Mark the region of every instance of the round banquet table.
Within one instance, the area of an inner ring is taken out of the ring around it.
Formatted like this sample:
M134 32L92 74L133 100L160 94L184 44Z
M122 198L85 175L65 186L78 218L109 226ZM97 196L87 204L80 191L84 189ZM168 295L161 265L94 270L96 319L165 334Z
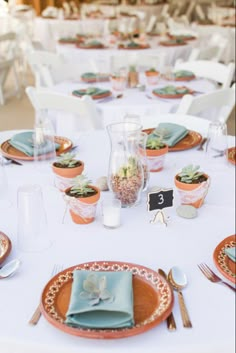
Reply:
M121 55L126 55L127 58L132 57L141 53L149 55L154 55L165 54L165 65L174 65L176 60L180 58L185 62L190 54L191 50L195 47L198 41L197 40L191 41L185 45L171 46L163 46L159 44L160 39L149 39L150 48L144 49L133 50L111 48L101 49L84 49L78 48L74 45L68 44L56 44L56 52L63 54L67 61L74 65L92 58L93 59L100 57L106 59L112 56Z
M122 223L119 228L111 230L104 228L101 221L101 209L98 204L96 219L93 223L86 225L73 224L68 213L62 223L65 206L62 195L53 185L53 175L49 168L48 173L41 173L36 170L33 162L24 162L22 167L12 164L5 166L9 187L12 207L1 207L0 229L11 238L13 248L8 260L18 257L22 263L17 273L6 280L0 280L1 299L0 304L0 340L1 352L8 353L73 353L77 352L90 353L122 352L193 353L234 353L235 301L234 293L225 287L208 281L198 269L197 264L205 262L218 273L213 261L213 251L221 241L235 232L235 182L235 166L226 164L219 170L211 173L205 159L204 153L194 148L186 151L168 153L164 171L151 174L150 187L157 186L174 189L173 180L175 173L185 165L190 163L197 164L211 176L211 185L204 205L198 211L198 217L191 220L178 217L175 210L179 203L178 194L174 191L174 206L164 211L170 218L167 227L149 222L155 216L147 211L146 197L144 193L140 204L133 208L123 209L121 213ZM42 317L37 325L32 327L28 322L39 302L42 290L50 278L51 269L55 263L62 264L65 268L86 262L99 260L128 262L145 266L155 270L162 267L166 272L174 265L180 266L187 275L188 285L184 292L185 300L193 326L192 330L183 328L176 295L173 309L177 325L177 331L173 333L167 330L165 322L140 335L117 340L87 339L66 334L53 326ZM53 240L52 246L43 252L29 253L20 252L17 247L17 216L16 201L17 189L21 184L41 184L48 221L48 234ZM83 133L79 139L78 155L85 163L85 171L88 177L95 182L97 178L107 174L110 147L108 137L105 131ZM1 143L11 137L16 131L0 132ZM234 146L234 138L229 136L229 146ZM109 192L102 192L101 199L106 198ZM96 146L96 158L94 150Z
M147 86L145 91L141 91L137 88L128 88L123 93L123 97L119 98L95 100L96 105L101 117L104 127L113 122L121 121L126 114L136 114L145 117L142 121L143 126L146 128L150 127L153 120L152 117L155 115L175 112L181 100L182 99L163 99L153 95L151 91L155 88L159 88L168 85L180 86L185 85L191 89L200 92L206 93L211 92L216 89L216 85L211 81L202 78L198 78L188 82L176 82L160 79L157 85L151 86ZM53 120L57 119L56 130L59 134L70 130L73 123L74 116L67 114L67 119L65 119L65 114L60 112L53 112L51 116ZM68 81L64 81L50 88L50 90L71 95L73 90L81 88L86 88L92 85L84 83ZM110 82L98 83L92 84L103 89L111 90L111 86ZM211 117L215 120L216 114L215 110L207 113L207 117L210 121ZM140 83L145 84L146 82L143 73L140 73ZM116 97L121 92L117 91L113 91L113 95ZM76 76L75 81L79 80Z

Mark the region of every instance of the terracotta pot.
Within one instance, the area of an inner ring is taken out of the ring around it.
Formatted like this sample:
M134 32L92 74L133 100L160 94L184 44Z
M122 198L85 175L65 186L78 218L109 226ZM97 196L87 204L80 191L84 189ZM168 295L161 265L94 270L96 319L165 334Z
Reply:
M146 71L145 73L147 81L148 84L150 85L154 85L158 83L159 73L158 71Z
M124 91L125 87L126 87L127 78L125 77L117 77L111 76L111 81L112 89L119 91Z
M204 202L204 200L207 194L210 183L210 177L206 174L203 175L208 179L206 181L199 184L189 184L181 182L177 180L177 174L175 177L174 181L180 195L181 204L190 205L194 206L196 208L200 208Z
M162 170L164 166L165 157L168 152L168 147L169 146L165 145L166 146L158 150L148 149L146 149L146 154L148 162L150 172L158 172Z
M97 204L100 198L100 189L92 185L87 186L97 191L98 192L94 195L87 197L82 198L82 197L79 198L73 197L66 195L66 192L70 190L70 188L66 189L65 192L65 197L66 201L69 204L71 217L74 223L79 224L87 224L93 222L95 218Z
M56 175L55 182L55 186L61 191L63 191L68 188L72 186L72 183L74 178L82 173L84 169L84 164L82 161L78 161L82 164L81 165L76 167L70 168L61 168L57 167L54 165L55 163L52 164L52 169L55 175Z

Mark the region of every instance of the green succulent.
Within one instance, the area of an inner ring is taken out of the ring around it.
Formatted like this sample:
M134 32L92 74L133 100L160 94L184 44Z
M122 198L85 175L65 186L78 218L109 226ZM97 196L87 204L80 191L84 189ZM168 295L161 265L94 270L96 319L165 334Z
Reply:
M187 166L183 168L182 168L181 172L177 175L179 176L181 182L187 183L190 184L194 182L192 181L198 180L200 176L201 176L205 173L198 171L200 167L199 165L195 166L193 166L192 164Z
M88 186L92 182L84 175L82 174L74 178L73 183L73 184L70 190L70 194L74 195L73 194L81 196L89 196L90 193L94 193L94 189Z
M130 65L129 70L131 72L136 72L136 68L135 65Z
M129 157L128 161L126 165L122 166L118 172L118 175L123 178L127 178L131 177L135 175L137 175L138 171L138 166L137 159L134 157Z
M69 153L64 153L60 155L57 159L57 163L58 163L63 166L66 167L71 168L75 167L75 166L78 162L79 161L75 159L76 154L71 153L67 152Z
M162 139L162 136L159 135L155 133L148 135L146 145L146 149L157 150L161 149L161 148L165 147L165 144Z

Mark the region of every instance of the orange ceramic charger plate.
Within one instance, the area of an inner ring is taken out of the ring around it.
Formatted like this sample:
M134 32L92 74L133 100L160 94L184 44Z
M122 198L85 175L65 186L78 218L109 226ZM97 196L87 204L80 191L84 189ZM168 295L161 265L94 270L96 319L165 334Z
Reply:
M4 261L7 257L9 254L11 250L12 246L11 242L7 235L0 231L0 264L4 262Z
M200 143L202 140L202 135L199 133L195 131L189 130L187 135L175 145L171 147L168 148L169 153L170 152L174 152L181 151L193 148L200 144ZM152 133L154 130L154 128L149 128L151 129L144 129L143 132L145 132L148 134Z
M184 88L188 91L187 92L178 94L160 94L155 92L155 90L152 91L152 94L158 97L166 99L178 99L183 97L184 95L189 94L193 94L194 92L194 91L186 87L182 87Z
M228 161L233 164L235 165L236 163L236 147L232 147L228 149Z
M111 339L122 338L140 334L156 326L166 319L172 311L173 303L173 293L171 288L167 281L156 272L148 268L136 264L120 262L107 262L99 261L97 262L91 262L71 267L61 272L55 276L48 282L43 291L41 299L41 310L46 319L54 326L60 330L72 335L90 338ZM134 314L135 323L133 327L114 329L116 328L108 329L80 328L70 327L64 323L66 313L68 309L73 279L73 270L110 271L130 271L133 275Z
M150 45L148 44L140 44L139 46L131 47L125 46L121 44L121 45L118 46L119 49L130 50L135 50L146 49L150 48Z
M221 273L225 277L229 280L234 283L236 283L236 263L229 258L225 253L224 250L227 248L235 247L236 245L236 236L235 234L226 238L221 242L218 245L215 249L213 254L213 258L216 266Z
M94 99L94 100L103 98L108 97L112 95L112 92L111 91L107 91L107 92L102 94L98 94L90 95L91 98ZM72 92L72 95L78 97L80 97L85 96L78 93L80 92L77 93L76 89L75 91ZM83 92L86 92L86 89L81 89L78 91Z
M174 43L167 41L162 41L158 43L160 44L158 45L171 47L174 46L181 46L189 44L186 42L177 43Z
M0 147L1 152L5 157L12 158L20 160L24 160L29 161L34 160L34 156L29 156L22 152L17 149L10 144L10 140L6 140L8 141L3 142ZM66 152L70 150L72 146L72 141L64 137L59 136L55 136L55 142L59 144L61 146L56 150L57 155L59 155Z

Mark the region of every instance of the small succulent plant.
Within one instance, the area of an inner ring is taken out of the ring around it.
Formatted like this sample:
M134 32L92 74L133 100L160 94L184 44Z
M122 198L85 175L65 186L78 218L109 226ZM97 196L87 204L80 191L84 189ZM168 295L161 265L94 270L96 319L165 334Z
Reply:
M200 167L199 165L195 166L193 166L192 164L182 168L182 169L178 176L180 179L180 181L185 183L190 184L199 179L204 173L198 171Z
M126 178L128 178L134 176L138 174L138 166L137 159L134 157L129 157L127 164L121 167L118 173L119 177Z
M153 67L152 67L146 71L150 72L157 72L157 70Z
M69 153L64 153L60 155L57 159L57 163L64 167L71 168L75 167L78 162L79 161L75 159L75 154L71 153L67 152Z
M134 65L130 65L129 70L131 72L136 72L136 66Z
M154 150L158 150L166 146L164 142L163 141L163 134L155 133L151 133L153 134L148 135L146 144L146 148L149 149Z
M72 187L70 189L70 193L71 195L82 196L89 196L89 194L94 193L94 189L88 186L92 182L84 175L82 174L74 178Z

